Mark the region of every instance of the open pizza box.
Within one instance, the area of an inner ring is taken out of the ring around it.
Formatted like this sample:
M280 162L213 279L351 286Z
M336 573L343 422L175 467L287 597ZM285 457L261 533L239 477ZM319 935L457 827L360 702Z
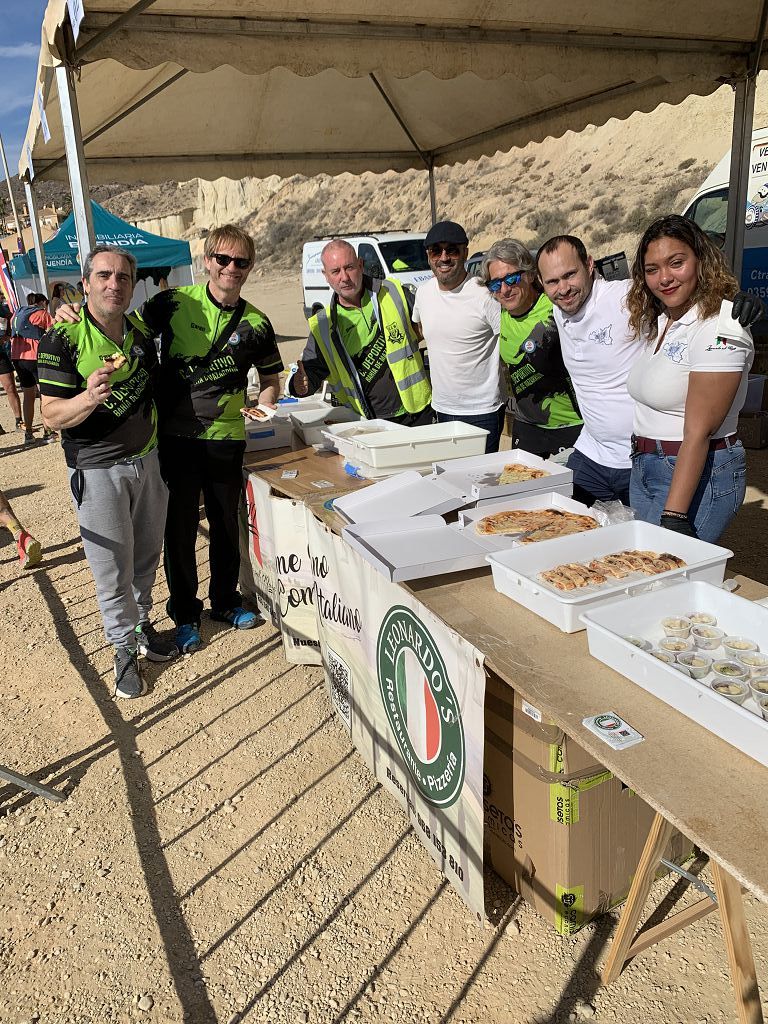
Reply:
M335 499L334 509L351 523L385 521L394 509L400 519L426 514L441 515L455 510L465 503L461 490L449 484L443 484L440 479L424 478L416 471L410 470L374 483L370 486Z
M489 535L477 534L476 524L490 516L495 516L500 513L534 511L552 509L587 517L597 523L596 518L588 507L564 495L554 491L543 493L530 495L522 498L504 499L492 502L487 501L474 507L462 510L459 514L459 527L467 532L476 541L491 551L501 551L518 545L529 528L523 524L518 527L512 526L508 532Z
M545 460L520 448L468 458L433 463L433 475L462 489L468 500L479 500L509 496L523 496L555 491L570 497L572 493L573 475L571 470L551 460ZM499 484L499 478L504 468L513 464L519 465L542 472L542 477L511 483Z
M388 519L384 521L355 524L342 528L342 538L379 572L393 582L408 580L477 568L486 568L487 550L454 525L449 527L439 515L421 515L410 519Z

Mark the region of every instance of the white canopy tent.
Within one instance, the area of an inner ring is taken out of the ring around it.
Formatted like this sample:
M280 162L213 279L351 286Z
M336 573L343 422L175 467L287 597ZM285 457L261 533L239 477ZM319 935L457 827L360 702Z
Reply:
M289 13L258 0L82 0L84 16L75 40L65 0L49 0L43 24L38 87L18 172L26 178L65 178L68 166L80 234L87 248L90 237L84 152L90 181L154 180L354 172L425 167L429 172L434 214L434 167L499 151L668 103L677 103L692 93L707 94L727 80L735 89L730 255L737 265L746 199L746 174L756 73L761 67L768 0L733 0L727 10L719 0L649 0L632 6L609 0L577 0L566 8L549 0L421 1L417 8L398 0L387 5L361 0L353 6L338 0L302 0ZM44 140L41 112L45 112L50 141Z

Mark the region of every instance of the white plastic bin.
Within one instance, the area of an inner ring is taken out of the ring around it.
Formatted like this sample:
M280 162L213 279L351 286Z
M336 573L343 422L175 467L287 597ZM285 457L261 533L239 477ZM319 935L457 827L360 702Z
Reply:
M406 427L350 437L353 449L348 460L356 465L364 464L378 470L398 465L401 469L448 459L458 459L477 455L484 451L488 431L462 422L454 421L415 427Z

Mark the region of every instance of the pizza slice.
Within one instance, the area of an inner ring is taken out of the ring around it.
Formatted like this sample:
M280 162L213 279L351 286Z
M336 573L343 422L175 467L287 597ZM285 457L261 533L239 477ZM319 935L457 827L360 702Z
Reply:
M125 355L121 353L102 355L102 361L106 369L110 372L118 370L127 363L127 359Z
M530 467L520 463L512 463L504 466L498 480L499 485L515 483L538 479L542 478L550 474L541 469Z

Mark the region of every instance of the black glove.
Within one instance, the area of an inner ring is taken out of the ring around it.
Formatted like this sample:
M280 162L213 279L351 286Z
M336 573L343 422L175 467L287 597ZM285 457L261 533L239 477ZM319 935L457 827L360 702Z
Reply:
M746 292L739 291L736 295L733 301L732 318L738 320L741 326L747 328L759 320L766 316L766 308L762 301L756 295Z
M662 514L660 520L660 526L664 528L692 538L697 538L697 534L693 525L687 517L683 518L667 514Z

